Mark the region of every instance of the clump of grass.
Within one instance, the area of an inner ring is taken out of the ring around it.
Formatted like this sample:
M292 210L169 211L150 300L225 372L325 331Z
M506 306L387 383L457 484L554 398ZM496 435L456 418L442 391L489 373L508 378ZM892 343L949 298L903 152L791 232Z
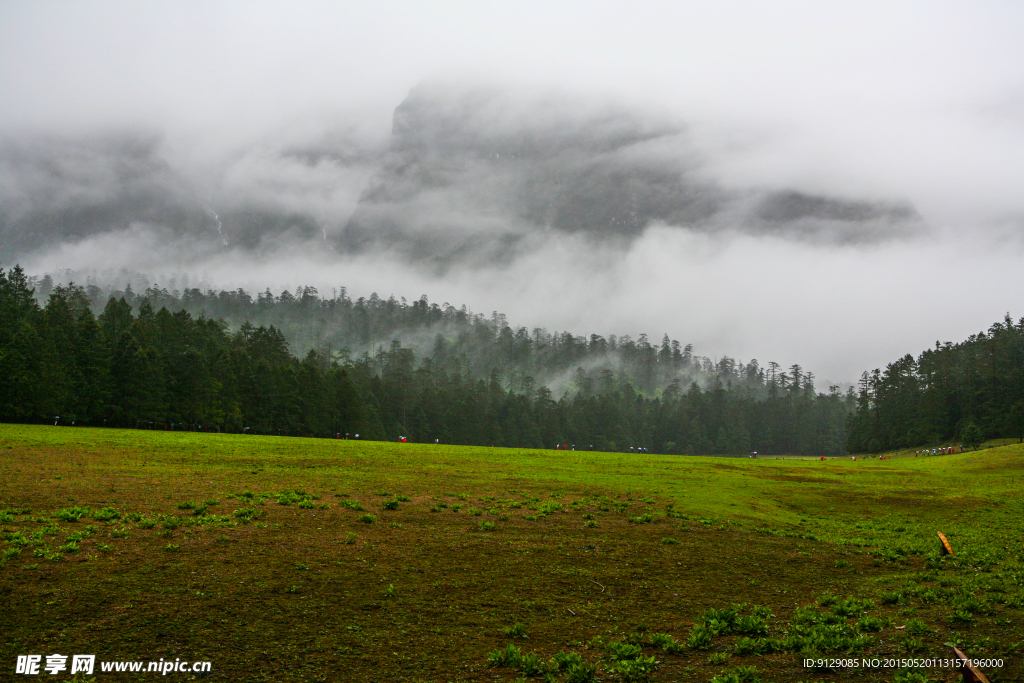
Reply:
M451 506L451 510L456 513L458 513L464 506L461 504L454 504Z
M394 584L389 584L382 592L383 596L388 599L392 598L396 591Z
M750 635L768 635L768 626L763 619L754 615L746 615L737 618L732 626L732 630L739 634Z
M667 537L666 538L662 538L660 542L663 544L668 545L672 545L680 543L675 538Z
M721 665L731 659L732 653L726 651L724 652L718 652L710 654L707 658L707 663L710 665Z
M164 549L165 551L170 552L178 552L180 549L180 544L168 544Z
M130 534L126 526L123 526L118 529L116 529L110 533L112 538L129 538Z
M488 656L487 661L490 666L498 668L518 668L522 660L522 652L518 647L510 642L505 648L492 651Z
M493 531L495 528L495 523L491 522L484 521L479 524L480 531Z
M880 596L880 602L884 605L893 605L898 604L902 596L902 594L898 591L891 592L883 592Z
M70 541L64 545L59 548L59 552L66 554L78 552L79 549L76 541Z
M528 637L528 635L524 627L521 623L517 622L510 626L505 628L503 632L506 637L513 638L524 639Z
M383 501L382 505L382 509L387 511L390 510L397 510L399 506L399 501L392 499L394 500L389 500Z
M104 507L94 513L93 518L97 521L105 522L108 521L114 521L121 518L121 514L113 508L109 507Z
M634 517L627 518L631 523L638 524L644 524L652 522L654 518L649 514L644 514Z
M407 496L403 495L396 495L394 500L401 502L410 502L411 499Z
M348 532L342 542L349 545L354 544L358 536L353 532Z
M74 506L59 510L54 516L60 521L68 523L74 523L79 521L83 517L87 517L91 516L91 511L89 507Z
M682 652L684 648L682 644L669 634L665 633L656 633L651 635L650 640L651 645L660 649L669 654L678 654Z
M138 523L139 528L144 529L152 529L157 524L157 520L152 518L141 518Z
M219 500L215 499L208 499L203 501L203 505L208 506L215 506L219 504Z
M374 524L377 520L376 516L369 514L363 514L358 519L359 522L367 524Z
M710 647L716 634L711 628L703 624L696 624L693 628L686 642L687 647L694 650L702 650Z
M737 666L728 672L724 672L712 678L710 683L761 683L755 666Z
M876 632L880 631L884 628L885 624L882 620L874 616L868 615L857 621L856 626L859 630L866 632Z
M181 521L179 518L172 516L167 516L162 520L161 525L164 528L170 530L177 529L181 525Z
M231 514L243 523L249 523L254 520L260 519L266 516L266 511L257 509L252 507L247 507L243 508L237 509Z

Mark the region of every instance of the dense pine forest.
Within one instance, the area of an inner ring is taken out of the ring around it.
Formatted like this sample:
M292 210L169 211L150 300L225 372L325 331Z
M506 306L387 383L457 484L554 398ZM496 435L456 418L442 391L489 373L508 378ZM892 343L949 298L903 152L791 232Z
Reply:
M0 275L0 420L178 429L197 429L329 437L360 434L360 438L504 446L585 448L680 453L843 453L847 417L856 397L833 386L828 394L816 393L812 376L796 365L788 369L692 356L690 347L665 338L659 347L645 338L582 336L510 328L500 313L488 317L449 306L375 298L351 300L342 292L329 300L304 287L299 296L264 294L253 300L243 292L186 292L179 297L157 290L108 298L96 316L94 293L73 285L51 287L44 306L37 300L32 281L17 267ZM304 326L349 335L323 339L296 358L284 330ZM365 342L366 350L354 357L349 348L331 347L338 338ZM403 344L402 337L432 340L425 354ZM234 325L212 315L235 306ZM558 395L549 387L557 379Z
M356 435L361 438L520 446L706 454L782 453L835 455L992 437L1024 438L1024 317L1016 325L1010 317L963 342L941 344L861 377L859 391L817 393L812 375L796 365L789 369L693 355L691 347L665 337L658 346L645 337L588 337L511 327L500 312L487 316L446 304L372 297L351 300L343 289L327 299L311 288L275 295L189 289L180 294L152 286L139 294L33 280L19 267L0 273L0 420L233 431L317 436Z
M373 297L351 300L343 289L327 299L308 287L278 295L189 289L181 293L151 287L139 294L33 280L18 267L0 274L0 420L224 431L328 437L360 434L360 438L548 448L564 445L587 449L720 454L843 454L997 437L1024 438L1024 321L1005 320L961 343L938 343L915 358L910 355L861 377L859 391L817 393L812 375L796 365L787 370L724 358L713 362L666 336L658 346L646 338L582 336L510 327L502 314L486 316L455 306Z
M884 371L865 372L861 378L856 410L850 417L848 443L850 450L875 452L925 444L934 444L956 440L972 446L984 439L998 437L1024 439L1024 317L1016 323L1007 315L1004 320L960 343L938 343L915 358L909 354L887 366Z

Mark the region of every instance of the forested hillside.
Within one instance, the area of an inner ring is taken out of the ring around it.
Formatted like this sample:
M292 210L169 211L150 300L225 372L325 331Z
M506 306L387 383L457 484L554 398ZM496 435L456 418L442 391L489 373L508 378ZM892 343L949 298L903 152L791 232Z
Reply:
M849 445L851 451L877 451L955 440L969 441L968 432L977 434L975 439L1003 437L1024 438L1024 317L1015 324L1008 314L1004 320L960 343L938 343L915 358L909 354L887 366L884 372L877 369L862 375L856 411L850 416Z
M245 293L201 295L203 305L242 305L297 326L301 318L325 323L328 314L373 341L375 350L352 358L323 344L298 358L290 354L288 337L275 325L244 323L232 332L224 321L156 305L147 296L139 298L137 313L125 297L109 299L98 317L86 290L73 286L55 286L41 307L23 270L16 268L0 276L0 420L33 422L59 419L61 423L226 430L330 437L347 433L373 439L408 438L413 441L539 447L569 444L580 448L695 453L840 453L844 450L846 417L854 397L833 387L829 394L816 394L812 377L796 365L787 372L724 359L715 364L666 339L660 347L626 338L577 337L511 329L498 313L489 318L421 301L320 299L306 289L304 297L261 297L245 303ZM391 335L401 329L415 329L434 338L431 353L419 357ZM557 396L532 374L567 372L566 390Z

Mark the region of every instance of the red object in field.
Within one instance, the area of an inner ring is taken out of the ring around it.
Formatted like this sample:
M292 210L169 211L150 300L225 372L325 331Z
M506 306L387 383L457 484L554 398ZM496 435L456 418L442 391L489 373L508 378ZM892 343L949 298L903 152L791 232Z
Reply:
M823 456L821 456L821 461L824 461L825 459L825 457Z

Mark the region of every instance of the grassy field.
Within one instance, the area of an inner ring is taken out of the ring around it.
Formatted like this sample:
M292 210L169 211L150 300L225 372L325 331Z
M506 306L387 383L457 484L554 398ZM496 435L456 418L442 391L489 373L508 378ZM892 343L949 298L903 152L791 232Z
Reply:
M590 681L954 681L961 675L948 664L909 669L896 659L950 658L953 643L977 659L1002 659L1002 665L981 668L993 682L1024 679L1024 554L1020 492L1024 486L1024 448L1013 444L976 453L923 458L805 460L733 459L484 448L203 434L0 425L0 605L0 679L12 678L20 654L95 654L98 661L212 661L210 674L168 673L168 678L249 681ZM878 666L803 666L807 659L878 660ZM153 680L157 673L102 673L96 665L95 680ZM947 535L957 555L940 559L938 531Z

